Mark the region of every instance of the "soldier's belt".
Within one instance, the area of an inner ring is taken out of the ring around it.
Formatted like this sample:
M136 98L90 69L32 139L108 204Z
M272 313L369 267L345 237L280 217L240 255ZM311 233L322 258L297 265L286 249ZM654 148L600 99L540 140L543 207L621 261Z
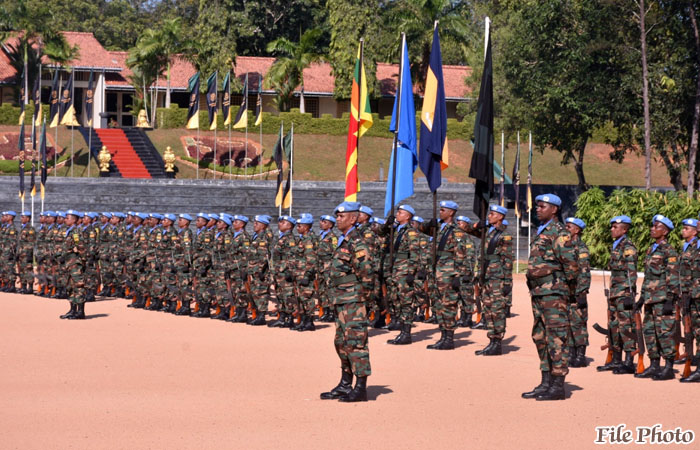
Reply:
M665 275L663 274L658 275L652 274L645 274L645 279L648 280L659 280L665 278Z
M490 255L485 255L485 259L489 261L495 261L499 259L499 256L494 254Z
M336 287L343 284L350 283L356 283L358 280L356 275L355 274L351 274L345 276L333 279L332 283L334 287Z
M437 253L438 257L450 257L455 253L452 251L438 251Z
M627 272L624 270L611 270L611 277L621 277L625 276Z
M397 252L395 255L395 260L400 260L409 259L410 255L409 252Z
M528 279L530 287L539 287L550 282L554 283L558 279L562 279L564 276L563 272L557 272L559 271L551 273L551 274L536 278L530 278Z

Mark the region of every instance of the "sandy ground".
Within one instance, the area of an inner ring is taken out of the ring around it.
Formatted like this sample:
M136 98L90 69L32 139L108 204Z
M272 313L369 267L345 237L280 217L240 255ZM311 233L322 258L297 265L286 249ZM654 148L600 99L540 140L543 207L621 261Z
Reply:
M66 321L57 318L67 310L67 302L9 294L0 296L3 314L0 319L1 341L0 449L280 448L318 449L325 448L497 448L594 448L595 427L626 424L628 429L660 423L665 431L679 427L700 432L698 417L698 386L671 381L659 382L596 372L595 366L604 361L603 336L591 331L591 367L572 370L567 379L568 400L545 403L521 399L519 395L539 382L537 355L530 337L532 317L524 279L520 275L515 283L514 312L518 315L508 322L506 354L497 358L473 355L487 342L485 331L458 329L458 349L450 352L429 351L424 347L440 336L435 326L419 324L414 331L414 345L397 347L386 344L386 339L397 332L371 331L370 348L373 373L369 380L371 401L359 405L319 400L319 393L337 384L340 367L332 345L333 326L321 323L319 331L302 333L129 309L123 299L87 304L88 321ZM590 307L590 323L606 323L601 277L594 277Z

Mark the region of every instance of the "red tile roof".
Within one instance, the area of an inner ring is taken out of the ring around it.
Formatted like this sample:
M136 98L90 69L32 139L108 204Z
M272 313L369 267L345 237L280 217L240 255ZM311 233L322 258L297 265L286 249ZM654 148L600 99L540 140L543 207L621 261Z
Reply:
M0 50L0 84L10 84L15 82L15 78L17 75L17 73L13 66L11 66L10 59L4 51Z
M472 68L465 66L443 65L443 78L445 86L445 94L447 98L467 98L471 93L473 89L465 84L466 78L470 76L472 72ZM398 78L399 68L397 64L377 63L377 78L382 96L394 96L396 92L396 82ZM419 89L418 85L414 85L414 94L422 94Z

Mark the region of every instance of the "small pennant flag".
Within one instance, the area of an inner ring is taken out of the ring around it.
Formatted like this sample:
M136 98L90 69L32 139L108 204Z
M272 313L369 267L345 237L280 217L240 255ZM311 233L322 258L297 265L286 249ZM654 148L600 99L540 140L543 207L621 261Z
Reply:
M248 122L247 118L248 100L248 76L246 73L246 77L242 93L242 101L238 112L233 124L233 129L242 128L246 128Z
M188 81L188 85L190 94L186 127L188 129L199 129L199 101L200 79L200 73L196 72Z

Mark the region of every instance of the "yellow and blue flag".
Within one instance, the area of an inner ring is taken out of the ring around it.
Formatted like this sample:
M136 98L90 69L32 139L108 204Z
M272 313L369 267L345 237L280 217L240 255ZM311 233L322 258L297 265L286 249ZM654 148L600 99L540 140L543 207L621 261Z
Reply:
M200 80L200 73L196 72L188 81L188 85L190 94L188 109L186 128L189 129L199 129L199 102Z

